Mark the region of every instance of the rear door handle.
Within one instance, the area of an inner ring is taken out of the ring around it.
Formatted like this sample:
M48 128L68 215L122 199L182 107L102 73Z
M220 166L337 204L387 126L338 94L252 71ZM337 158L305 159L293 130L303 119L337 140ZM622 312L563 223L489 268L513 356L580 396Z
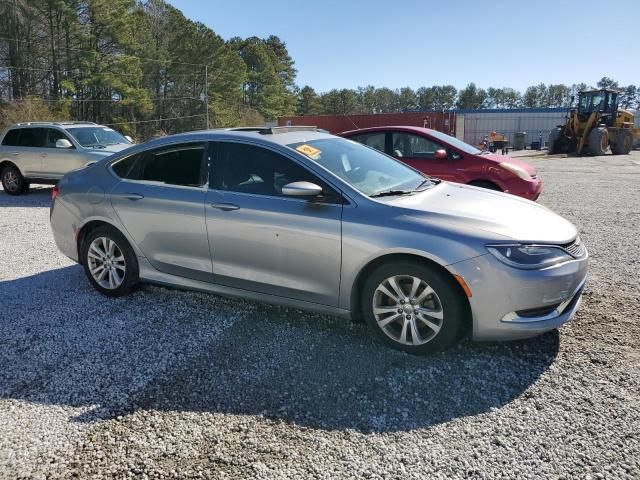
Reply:
M42 153L41 156L41 157L45 157L48 155L46 153Z
M130 200L140 200L144 198L144 195L136 193L126 193L121 196Z
M238 210L240 207L237 205L229 203L213 203L212 202L211 207L221 210L226 211Z

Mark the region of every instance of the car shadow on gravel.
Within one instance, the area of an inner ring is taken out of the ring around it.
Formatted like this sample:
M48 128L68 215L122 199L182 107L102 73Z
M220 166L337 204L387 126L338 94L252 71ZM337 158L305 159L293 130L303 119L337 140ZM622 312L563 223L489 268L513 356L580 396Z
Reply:
M22 208L35 207L49 207L51 203L51 192L53 187L49 186L32 186L27 194L19 195L17 196L8 194L0 187L0 208L5 207L18 207Z
M506 343L474 343L467 340L444 352L430 357L416 357L392 350L370 337L365 326L330 317L285 308L203 294L146 286L126 298L108 299L91 290L79 266L73 266L0 283L0 296L6 316L0 322L0 397L82 408L73 421L88 422L106 420L142 409L258 416L316 429L371 431L403 431L426 427L499 408L523 394L553 363L560 347L557 331L530 340Z

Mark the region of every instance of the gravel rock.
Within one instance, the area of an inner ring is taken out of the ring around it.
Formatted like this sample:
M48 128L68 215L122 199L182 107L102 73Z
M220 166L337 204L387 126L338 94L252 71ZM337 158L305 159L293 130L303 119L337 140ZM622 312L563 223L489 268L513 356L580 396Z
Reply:
M416 357L393 351L371 339L364 326L325 316L200 293L145 286L126 298L106 299L91 288L80 268L58 253L47 225L50 188L35 189L28 196L10 197L0 192L0 461L0 478L368 478L373 479L450 478L640 478L640 454L640 240L640 151L629 156L584 158L540 157L532 159L545 183L541 202L577 224L593 258L583 304L576 318L562 329L531 340L507 343L473 343L467 340L437 356Z

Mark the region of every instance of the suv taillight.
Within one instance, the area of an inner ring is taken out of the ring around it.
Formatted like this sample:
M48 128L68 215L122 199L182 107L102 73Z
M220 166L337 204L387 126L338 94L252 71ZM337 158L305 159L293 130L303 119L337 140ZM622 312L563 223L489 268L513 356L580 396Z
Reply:
M55 185L52 190L51 196L52 200L55 200L59 192L59 186L57 185Z

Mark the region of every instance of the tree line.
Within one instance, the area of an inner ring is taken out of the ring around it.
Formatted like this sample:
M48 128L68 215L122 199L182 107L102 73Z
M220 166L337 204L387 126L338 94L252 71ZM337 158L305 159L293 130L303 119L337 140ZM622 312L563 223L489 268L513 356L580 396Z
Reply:
M161 0L1 0L0 5L0 99L0 117L15 119L37 111L45 118L87 120L113 125L123 132L145 138L159 132L171 132L205 128L208 114L211 128L257 123L295 112L297 96L295 85L296 70L285 44L276 36L224 40L204 24L186 19L180 11Z
M112 125L122 132L141 139L160 134L212 127L256 125L287 115L380 113L428 110L568 106L572 95L585 88L587 84L531 86L522 93L510 88L480 88L471 83L459 91L453 85L394 89L369 86L318 93L310 86L297 87L295 64L284 42L276 36L223 39L204 24L187 19L179 10L161 0L0 0L0 127L11 121L67 119L92 121ZM605 76L597 85L623 89L622 105L640 107L640 87L620 85Z
M473 83L458 91L453 85L422 87L415 90L408 87L398 89L380 88L370 86L353 89L335 89L319 94L311 86L306 86L299 90L296 113L299 115L394 113L412 111L438 111L456 109L526 108L567 107L571 105L572 97L577 98L578 92L594 88L584 83L580 83L569 86L561 84L541 84L529 87L522 93L512 88L479 88ZM622 86L609 77L604 77L596 83L597 88L613 88L621 91L619 102L623 108L640 108L640 88L633 85Z

